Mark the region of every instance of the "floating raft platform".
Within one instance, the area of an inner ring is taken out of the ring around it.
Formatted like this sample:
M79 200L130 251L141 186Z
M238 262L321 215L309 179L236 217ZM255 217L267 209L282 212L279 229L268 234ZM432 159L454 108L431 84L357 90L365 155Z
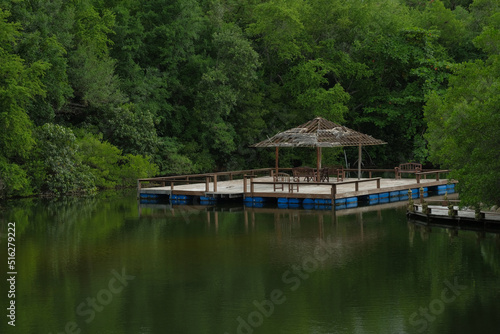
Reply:
M342 181L334 182L280 182L271 176L261 176L244 173L243 178L233 179L240 172L225 172L223 175L230 179L221 181L221 173L215 174L203 174L173 177L146 179L138 180L138 197L146 202L166 198L174 204L212 204L216 202L233 201L241 201L247 206L261 206L265 203L275 203L284 208L289 207L303 206L308 208L317 206L328 207L333 207L337 209L354 208L361 204L373 205L408 200L410 189L412 198L418 198L420 189L424 189L424 196L449 194L454 192L456 181L444 179L424 179L404 178L398 179L377 177L373 178L346 178ZM269 173L270 169L263 169L244 172L261 172Z

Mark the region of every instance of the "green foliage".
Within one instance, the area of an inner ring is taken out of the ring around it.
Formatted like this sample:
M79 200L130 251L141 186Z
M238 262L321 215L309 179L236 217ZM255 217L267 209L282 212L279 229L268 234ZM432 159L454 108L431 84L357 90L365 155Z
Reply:
M68 65L67 50L72 44L70 39L72 27L74 20L74 12L70 7L64 6L64 0L57 0L47 1L36 0L28 2L29 1L10 2L11 19L22 23L22 30L15 49L18 54L29 64L42 60L50 66L50 70L45 72L44 76L40 78L46 92L45 96L37 96L27 108L28 114L36 125L42 125L47 122L53 122L56 113L62 109L67 101L72 95L72 91L67 74Z
M91 193L95 191L94 177L88 167L82 164L81 160L77 153L79 147L75 136L71 129L58 125L48 123L37 129L36 133L37 145L33 158L34 162L32 165L33 172L40 176L43 175L42 179L36 181L37 191L44 193L49 193L55 195L59 195L71 193Z
M159 173L162 175L189 173L192 173L196 171L193 162L189 158L179 153L183 150L183 146L174 139L172 138L164 137L160 139L159 150L154 157L155 162L157 162L159 169Z
M443 2L436 0L426 6L419 17L419 26L428 30L438 31L440 32L438 40L441 45L445 47L451 56L460 61L468 57L467 52L471 51L471 36L467 29L468 21L462 18L458 18L456 12L448 8L446 8Z
M467 63L457 67L450 81L450 86L443 97L434 94L429 101L425 109L425 115L429 127L426 136L428 140L431 157L433 161L453 170L453 176L459 180L459 189L464 205L475 205L479 203L500 205L500 142L498 134L500 130L500 80L500 57L492 56L487 62L479 61Z
M401 147L388 159L395 161L415 160L418 156L420 162L425 162L425 157L421 148L422 140L422 135L425 130L425 123L423 119L423 107L429 93L445 90L450 69L450 64L447 60L447 55L443 48L437 43L438 32L425 30L420 28L409 28L398 31L395 35L383 36L376 36L363 47L363 56L371 60L372 73L379 76L374 80L359 88L368 99L364 101L365 105L360 116L353 116L360 124L367 123L378 128L373 135L378 138L383 138L389 143L389 147Z
M303 16L310 10L308 2L293 0L270 0L272 1L263 2L255 7L255 23L251 23L248 28L250 34L258 37L262 40L267 53L276 54L279 60L294 60L302 54L307 46L305 42L305 32L303 20Z
M84 133L82 138L78 139L78 155L84 165L87 165L95 179L95 186L99 188L110 188L130 186L135 186L138 178L152 177L158 173L158 167L142 155L136 155L128 154L124 156L120 149L106 141L102 141L102 136L96 136L86 133Z
M14 163L8 163L7 160L0 156L0 197L24 196L28 196L32 194L32 191L27 173L22 167Z
M100 56L93 48L86 46L81 46L72 53L69 59L71 67L68 74L72 82L75 96L82 105L94 108L106 108L113 105L117 105L126 101L125 97L120 90L118 83L118 77L114 74L115 60L105 56Z
M158 168L155 164L150 162L145 156L139 155L126 154L121 161L121 169L119 174L121 181L122 186L137 186L137 179L141 178L145 178L154 176L158 174Z
M290 69L290 77L287 81L290 88L290 94L296 97L298 108L308 110L309 118L313 117L320 116L339 123L343 121L343 117L347 110L346 104L351 97L346 93L340 84L336 84L332 87L328 87L329 83L327 77L333 70L330 64L325 62L321 59L315 59L303 62Z
M35 184L37 192L59 195L75 193L93 193L96 188L111 188L135 185L137 178L149 177L158 174L158 167L149 161L149 159L141 155L122 155L122 151L108 142L102 141L102 137L79 131L81 137L77 138L71 129L48 123L37 129L37 146L33 157L33 161L30 165L31 173L36 176Z
M390 167L402 161L414 160L425 162L428 152L424 134L427 124L422 113L426 102L440 111L437 100L448 93L448 79L453 68L460 68L464 82L480 80L460 66L482 60L487 67L494 63L493 56L499 53L499 3L495 0L406 0L338 0L226 0L118 1L84 0L16 1L0 0L0 154L4 179L12 178L9 194L48 192L60 193L131 184L132 175L149 175L155 171L154 163L162 174L185 173L270 166L273 152L248 148L252 144L317 116L322 116L386 141L389 145L368 149L377 165ZM283 150L281 162L288 165L311 164L315 154L309 150ZM347 160L352 164L357 158L357 151L347 149Z
M489 25L483 28L482 33L473 40L474 44L488 54L495 55L500 54L500 12L498 12L489 17Z
M104 9L100 14L91 4L84 2L79 3L79 7L76 13L74 29L75 29L74 38L79 45L90 47L98 58L103 58L108 55L109 51L108 45L114 44L109 37L109 35L114 33L115 16L110 10Z
M121 151L116 147L107 142L102 142L102 138L86 133L78 141L78 154L83 164L87 165L95 179L94 184L99 188L113 188L120 184L119 166L118 164L121 158Z
M100 122L100 128L106 140L120 148L126 153L137 154L144 154L149 156L157 152L159 143L155 127L155 121L152 114L148 111L139 109L136 105L130 103L105 111L104 118Z
M253 49L250 43L243 35L238 26L228 24L222 26L220 31L213 34L214 61L202 76L199 86L196 107L196 116L200 123L204 126L203 139L205 146L217 159L219 164L227 162L231 154L237 149L237 136L233 120L237 119L248 112L248 109L253 102L249 101L256 93L254 89L257 78L257 70L259 66L258 55Z
M494 13L486 20L489 24L478 37L474 39L474 43L490 55L486 61L478 60L457 65L451 78L449 87L443 96L433 95L426 106L425 115L429 127L426 136L429 143L430 156L433 161L453 170L453 176L459 180L459 190L464 205L475 205L479 203L500 205L500 142L498 134L500 130L500 112L499 108L500 98L500 57L498 51L498 30L500 26L498 13ZM477 6L489 3L485 1L479 1Z
M13 52L13 46L17 40L19 25L7 22L8 13L0 10L0 65L0 109L0 151L3 156L9 158L26 158L34 143L31 132L32 128L32 122L26 113L26 108L32 99L37 95L44 95L45 91L40 78L49 67L45 62L38 61L30 65L25 65L24 60Z
M16 108L8 112L0 112L0 147L3 156L9 158L27 158L35 142L34 138L32 136L32 123L28 116L20 108Z

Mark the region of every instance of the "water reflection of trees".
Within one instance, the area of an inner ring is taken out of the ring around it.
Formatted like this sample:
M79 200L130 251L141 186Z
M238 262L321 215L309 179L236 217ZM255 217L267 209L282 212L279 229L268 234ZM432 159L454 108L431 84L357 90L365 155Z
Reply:
M299 325L309 329L313 318L319 331L334 327L336 321L342 321L342 325L352 331L357 327L383 333L387 328L404 327L411 313L423 305L420 300L429 302L438 296L443 288L443 279L452 279L460 269L461 280L468 281L470 277L484 272L483 261L499 276L498 240L488 235L478 240L474 232L428 229L408 225L408 241L404 209L360 208L350 211L320 211L265 208L174 206L143 207L140 217L134 195L114 198L85 198L55 202L33 201L5 211L5 219L22 218L27 222L22 235L24 245L18 255L25 274L19 281L20 291L30 291L37 302L26 304L24 309L33 315L32 323L44 323L43 319L62 312L53 302L54 298L71 309L61 317L66 321L74 317L74 307L87 297L94 295L107 284L111 268L118 270L123 266L138 279L112 307L115 311L97 319L93 326L106 328L106 322L132 324L152 316L157 319L153 329L172 323L171 330L182 332L182 324L190 323L190 319L203 319L190 327L198 333L211 326L222 332L234 327L234 319L249 312L253 306L252 301L267 298L271 290L277 288L288 292L289 301L283 307L282 314L292 314L288 326L279 321L269 321L276 333ZM320 240L331 242L334 251L293 294L282 280L283 273L313 254ZM464 313L474 306L472 287L452 308ZM382 306L394 305L390 318ZM55 331L61 324L54 327L42 328L45 332ZM167 320L158 320L160 308ZM483 296L485 305L490 303L489 296ZM394 324L387 324L388 319L394 319ZM412 295L420 296L418 300L412 299ZM209 319L218 319L216 325Z

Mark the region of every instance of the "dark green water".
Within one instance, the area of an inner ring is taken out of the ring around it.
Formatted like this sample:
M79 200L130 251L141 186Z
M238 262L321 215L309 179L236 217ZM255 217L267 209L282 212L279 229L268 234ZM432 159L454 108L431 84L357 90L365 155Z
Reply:
M200 207L166 208L142 208L140 217L134 191L125 194L103 195L89 199L67 199L63 201L23 200L4 202L1 207L0 238L1 281L0 286L2 317L0 333L219 333L497 333L500 322L500 240L496 235L462 231L456 235L444 229L424 230L406 222L404 207L359 209L353 213L343 212L270 209L243 209L232 211L208 212ZM7 248L7 222L16 222L16 327L8 325Z

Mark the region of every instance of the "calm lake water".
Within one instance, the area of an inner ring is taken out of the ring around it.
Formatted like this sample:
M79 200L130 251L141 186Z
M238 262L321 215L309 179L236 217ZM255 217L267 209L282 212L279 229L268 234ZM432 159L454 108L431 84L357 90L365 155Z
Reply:
M407 222L404 205L379 206L334 212L296 209L225 207L214 209L198 206L139 208L134 191L122 193L102 194L94 198L69 198L58 201L32 199L3 202L0 207L0 241L1 277L7 277L7 222L16 222L16 278L15 289L16 317L15 328L7 324L9 283L5 278L0 281L0 292L3 312L0 333L96 333L100 334L129 333L293 333L496 333L500 324L500 238L494 234L461 231L457 234L441 228L424 229Z

